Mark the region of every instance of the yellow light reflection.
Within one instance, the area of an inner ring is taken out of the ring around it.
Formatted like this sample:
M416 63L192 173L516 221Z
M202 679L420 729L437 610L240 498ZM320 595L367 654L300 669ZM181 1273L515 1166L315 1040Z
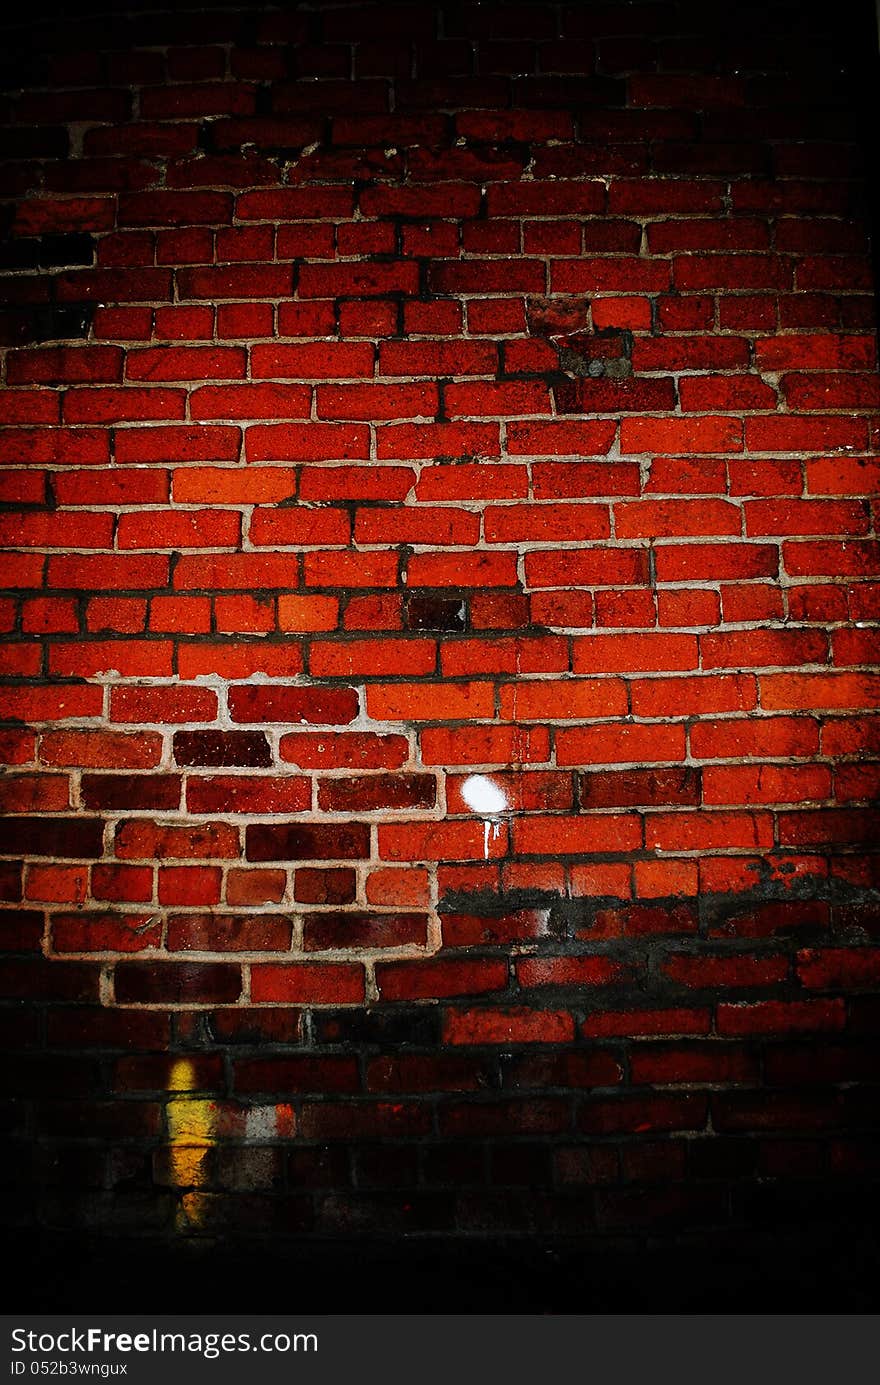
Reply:
M195 1191L208 1183L210 1152L214 1144L214 1103L206 1099L185 1097L167 1101L167 1114L170 1148L170 1179L172 1186L186 1191L178 1212L178 1230L197 1228L204 1218L203 1198ZM173 1063L168 1080L168 1092L185 1093L193 1091L197 1085L194 1063L187 1059L179 1059Z

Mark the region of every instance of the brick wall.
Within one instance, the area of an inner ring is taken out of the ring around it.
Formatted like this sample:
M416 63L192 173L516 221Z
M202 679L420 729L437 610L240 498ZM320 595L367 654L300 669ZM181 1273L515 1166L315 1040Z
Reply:
M25 1224L177 1234L390 1232L583 1234L756 1225L781 1206L801 1215L876 1172L877 942L877 574L878 382L860 102L874 80L868 3L846 18L783 2L754 9L648 0L634 4L353 4L98 14L38 6L26 29L7 18L2 341L2 745L9 768L0 785L9 1147L4 1203Z

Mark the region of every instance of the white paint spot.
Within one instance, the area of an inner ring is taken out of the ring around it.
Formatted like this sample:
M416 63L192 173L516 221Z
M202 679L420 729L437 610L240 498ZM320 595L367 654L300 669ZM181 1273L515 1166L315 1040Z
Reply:
M490 830L491 828L491 840L497 840L500 834L500 822L487 820L484 821L484 859L488 861L489 857Z
M506 796L496 783L484 775L470 775L462 786L462 796L469 807L484 819L484 859L489 860L490 829L493 840L498 838L500 829L498 821L491 821L495 816L508 808L508 802Z
M468 807L482 816L490 816L504 811L508 806L506 796L498 786L486 776L477 774L469 776L462 786L462 796Z

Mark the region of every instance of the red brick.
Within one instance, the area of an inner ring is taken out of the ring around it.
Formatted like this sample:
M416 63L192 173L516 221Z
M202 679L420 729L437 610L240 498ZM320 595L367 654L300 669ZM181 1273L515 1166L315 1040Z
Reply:
M527 553L525 559L526 584L532 588L635 585L648 582L648 557L646 549L630 548L615 550L602 548L574 550L549 550Z
M166 946L170 952L210 952L223 954L241 952L288 951L291 939L291 920L282 916L251 912L243 915L212 913L195 913L173 914L168 919ZM163 873L173 878L173 887L169 891L169 904L216 904L219 897L219 882L210 868L177 868L160 873L160 898ZM185 879L197 871L199 875L194 879Z
M697 641L695 635L655 634L597 634L575 638L572 649L572 667L575 674L631 672L646 672L695 669L698 664Z
M201 224L228 224L232 215L232 198L228 193L214 192L151 191L144 193L123 194L120 199L118 222L119 226L191 226ZM148 117L150 112L144 111Z
M684 758L684 727L680 725L665 726L632 724L628 725L614 725L567 728L557 731L555 739L557 763L561 765L577 765L679 761Z
M194 643L180 645L178 652L178 671L181 678L192 679L207 675L217 675L228 681L248 678L258 674L274 678L288 678L299 674L303 668L302 653L298 647L261 644L254 642L217 642L209 645Z
M436 646L433 641L416 639L385 639L381 641L313 642L310 657L310 673L316 677L351 677L357 675L379 678L391 674L417 675L434 673L436 661Z
M447 683L433 682L429 684L411 683L371 684L367 686L367 709L371 718L380 721L442 721L448 719L479 717L487 718L493 716L494 700L492 685L484 682L463 682Z
M415 553L408 558L406 570L410 587L513 587L517 585L516 554L507 552L484 552L477 550L469 553L457 552L451 554L437 553Z
M368 902L379 905L425 907L429 899L429 884L427 871L419 868L412 869L389 867L373 870L368 877L366 883L366 897Z
M520 503L516 505L488 507L484 517L484 532L487 543L551 542L586 540L607 537L610 533L609 514L607 506L586 504L573 505L555 504L532 505Z
M549 386L543 382L535 380L505 381L454 383L444 386L444 407L451 418L461 418L502 417L509 414L547 414L550 410Z
M195 419L295 419L308 417L311 404L311 389L304 385L263 383L220 386L206 385L194 391L190 398L191 416Z
M808 335L783 335L757 339L755 343L756 364L761 371L774 371L798 369L864 369L872 366L876 359L876 344L873 337L856 335L828 335L812 333Z
M251 348L251 373L253 379L333 379L357 378L373 375L374 348L370 345L324 342L319 344L286 345L257 345Z
M505 824L493 824L489 832L485 832L483 822L445 822L404 823L379 827L379 854L382 859L412 862L425 861L467 861L502 858L507 851L507 829Z
M321 419L358 421L387 420L402 418L435 417L438 407L438 392L436 384L369 384L318 385L315 390L317 416Z
M808 756L817 753L819 728L817 722L811 718L764 717L745 720L702 721L691 728L690 736L692 753L700 759L729 758L734 759L751 758Z
M148 389L133 387L115 389L99 387L91 389L81 389L74 387L66 392L64 400L64 418L67 423L99 422L104 423L131 422L147 420L181 420L185 417L186 397L183 391L159 387Z
M355 542L360 545L393 544L472 546L478 542L480 525L479 516L466 511L446 507L433 509L426 507L399 507L394 509L361 509L356 513L354 534Z
M345 590L356 587L381 588L394 588L398 585L399 555L395 550L370 553L310 552L305 554L303 560L303 578L305 587L328 587Z
M203 510L181 512L169 511L159 514L153 511L139 513L127 513L120 516L117 528L117 546L122 549L141 549L154 550L160 546L164 548L197 548L236 547L240 541L240 515L231 513Z
M250 542L256 546L271 546L276 547L327 544L347 545L350 537L350 518L347 512L340 509L325 509L317 511L303 507L289 508L255 509L251 517Z
M662 965L663 972L675 983L696 989L715 990L719 987L763 987L772 986L788 979L790 963L786 956L766 956L762 957L678 954L670 954Z
M210 813L285 814L307 811L311 805L310 781L300 776L238 776L189 776L186 788L186 804L189 811L197 813Z
M251 997L254 1002L328 1004L348 1004L361 1002L364 997L364 968L358 963L330 963L304 962L281 964L255 964L251 971Z
M645 500L629 503L616 503L614 507L615 534L620 538L646 538L680 536L740 535L741 529L741 513L738 507L723 501L702 498L698 500L660 501Z
M117 430L115 442L117 462L129 463L195 461L235 461L239 456L241 433L239 428L230 426L210 427L203 425L194 427L188 426Z
M154 323L154 336L158 338L167 338L171 340L209 340L214 334L214 307L194 307L175 305L167 308L157 308ZM176 378L188 378L184 375Z
M589 1134L636 1133L642 1134L653 1131L702 1130L706 1122L708 1099L703 1093L689 1092L674 1095L656 1096L623 1096L607 1099L592 1099L581 1107L578 1123L580 1129Z
M92 197L56 201L46 198L38 198L19 206L15 218L15 233L25 236L81 231L100 231L112 228L114 219L113 203L109 198Z
M49 464L61 461L67 464L100 465L109 461L109 436L105 430L92 428L60 429L4 429L0 437L0 461L15 463Z
M536 1011L525 1008L448 1010L445 1014L443 1036L445 1042L456 1045L518 1044L525 1043L549 1044L571 1042L574 1036L574 1022L570 1015L562 1011Z
M610 984L623 978L627 971L621 964L609 958L600 956L568 956L564 957L538 957L519 959L516 964L517 981L522 988L549 986L592 986Z
M226 900L229 905L256 905L281 902L286 886L287 878L285 870L255 868L248 870L231 869L227 875L226 886Z
M465 961L420 961L379 963L376 969L376 979L381 999L385 1001L418 998L478 994L506 988L508 976L507 963L502 960L470 960Z
M681 767L664 769L584 772L579 776L581 807L586 810L596 808L642 806L687 805L696 806L700 801L701 772Z
M522 819L514 823L513 835L514 849L520 855L579 855L585 852L612 850L617 851L637 850L642 844L642 830L640 821L635 815L605 814L580 818L547 816Z
M323 810L329 812L387 812L394 810L429 808L435 806L437 785L433 775L399 774L360 775L343 778L336 777L320 781L318 787L318 805Z
M549 759L550 750L549 735L545 728L499 727L472 725L466 728L437 728L423 730L421 734L422 762L427 765L471 765L541 763Z
M698 850L703 851L721 848L768 848L773 845L773 831L771 817L766 812L757 814L712 811L700 814L692 813L665 814L653 813L647 815L645 825L645 844L651 849L667 851Z
M673 1047L653 1044L641 1046L631 1054L631 1070L633 1082L659 1086L698 1083L726 1084L756 1082L759 1076L757 1056L744 1047L710 1041Z
M77 645L55 644L50 652L50 672L64 676L95 677L113 670L123 677L171 676L172 646L168 641L84 641Z
M880 976L880 949L867 947L848 947L804 950L797 954L797 975L802 984L810 990L834 990L871 989L875 987Z
M518 910L501 915L484 916L468 914L442 914L442 926L444 945L451 947L503 944L548 936L548 910L539 908Z
M444 675L470 675L489 672L522 674L552 672L567 672L569 659L567 643L563 638L549 635L544 637L502 638L448 642L440 646L441 667Z
M110 811L165 810L175 810L180 806L181 784L179 776L171 774L138 775L134 774L85 774L81 782L81 795L84 806L91 809L105 809Z
M721 767L707 767L703 774L703 800L706 805L725 805L745 803L796 803L825 800L831 795L831 771L825 766L811 766L807 765L786 767L768 765L760 767L743 766Z
M816 673L761 674L761 703L766 710L800 710L811 711L815 709L841 710L851 708L857 710L875 705L880 691L880 675L829 671Z
M524 466L488 465L484 463L458 463L450 465L438 464L423 468L415 488L416 500L423 501L526 498L528 491L528 472Z
M0 688L0 717L7 719L38 722L66 721L73 717L97 717L101 715L102 691L99 687L60 684L55 686L47 685L40 687L21 687L9 686Z
M153 896L153 871L151 867L144 867L117 865L94 865L92 872L91 883L92 893L95 899L119 902L149 902Z
M40 760L47 765L84 766L108 768L150 768L158 765L162 755L162 737L157 733L130 734L103 730L72 730L46 733L40 739Z
M657 577L660 582L673 582L687 580L739 580L762 577L777 578L779 565L779 549L773 544L743 544L733 542L724 544L659 545L657 551Z
M115 839L115 853L118 858L126 860L203 859L222 859L237 858L239 854L239 830L225 823L202 823L194 825L163 825L144 819L132 819L118 824Z
M126 358L126 375L129 380L185 380L200 381L208 379L242 379L246 369L246 352L240 347L163 347L136 349L128 352Z
M0 520L0 539L6 547L77 548L107 548L111 547L112 515L94 512L78 515L66 513L34 513L6 511Z
M7 365L8 384L113 383L121 382L123 354L119 347L83 346L79 347L56 347L10 353ZM57 411L51 410L48 416L25 418L20 408L15 410L16 417L10 417L8 421L28 422L57 421ZM55 403L51 396L38 396L48 407ZM7 399L15 401L20 395L11 395Z
M627 418L622 421L620 447L623 454L664 452L674 454L701 452L737 452L742 450L742 423L734 419L707 416L699 418L674 420L634 419ZM750 444L761 448L761 443Z
M748 418L745 424L745 441L748 450L762 452L822 452L836 448L864 449L867 441L867 427L864 419L837 417L833 415L812 417Z

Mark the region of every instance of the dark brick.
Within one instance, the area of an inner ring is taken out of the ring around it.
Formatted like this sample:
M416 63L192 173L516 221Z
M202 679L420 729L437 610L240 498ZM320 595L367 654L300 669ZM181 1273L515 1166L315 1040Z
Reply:
M15 1096L50 1097L61 1091L70 1096L87 1094L96 1090L98 1070L94 1060L55 1054L28 1055L20 1055L14 1063L6 1063L0 1075L0 1090L5 1095Z
M339 1234L374 1233L401 1235L411 1231L439 1231L451 1229L453 1220L453 1201L450 1195L424 1192L415 1197L408 1191L376 1192L366 1195L362 1193L347 1196L329 1195L321 1201L317 1214L317 1225L323 1231Z
M306 867L296 871L294 875L294 898L297 902L315 904L344 904L353 902L356 896L357 881L355 872L349 868L327 869L310 868Z
M103 849L103 821L92 818L46 818L2 817L0 821L0 849L7 853L64 858L92 859L101 857Z
M412 1189L417 1182L418 1164L418 1151L413 1145L365 1145L355 1152L355 1162L358 1187L388 1187L400 1189Z
M427 595L410 595L405 606L407 628L413 630L429 629L450 632L465 630L467 617L467 601L461 598L450 598Z
M370 853L370 830L366 824L352 823L328 825L306 824L251 824L246 829L246 858L251 861L278 861L367 859Z
M248 914L195 913L172 914L168 921L166 946L171 951L221 952L288 951L291 943L292 923L288 916L255 912Z
M16 909L8 909L0 912L0 949L7 951L35 952L40 950L44 921L42 913L34 910Z
M341 1092L357 1092L360 1085L358 1066L355 1057L302 1055L294 1057L257 1058L237 1061L234 1067L234 1088L241 1092L262 1092L275 1094Z
M50 1046L119 1049L164 1049L168 1046L170 1027L168 1014L160 1011L126 1011L103 1008L78 1006L52 1009L47 1016L47 1041ZM72 964L65 961L63 969L68 970Z
M351 1186L351 1176L347 1149L339 1144L330 1146L301 1148L289 1151L287 1165L289 1184L292 1188L346 1188Z
M173 738L174 758L179 765L221 767L267 767L272 765L271 751L265 732L235 731L193 730L175 732Z
M548 1054L526 1054L518 1056L505 1065L504 1086L514 1089L544 1088L580 1088L614 1086L622 1081L623 1068L618 1056L608 1050L594 1049L590 1051L567 1051Z
M381 1055L370 1060L367 1070L367 1090L375 1092L455 1092L476 1091L497 1086L493 1060L442 1052L428 1055L405 1054Z
M220 1010L205 1016L206 1029L213 1042L235 1045L300 1044L302 1037L302 1013L299 1009L279 1008L264 1008Z
M698 805L700 801L700 771L692 768L586 772L580 774L580 802L583 809L632 806L653 806L669 804L684 805Z
M87 234L72 233L29 238L21 238L5 242L0 248L0 269L27 269L39 267L64 267L78 265L92 265L94 258L94 238Z
M407 808L429 808L434 806L436 799L436 779L431 774L370 774L324 780L319 787L319 806L327 812L365 812Z
M392 1012L380 1010L367 1010L315 1011L312 1020L315 1042L323 1044L435 1047L440 1041L440 1016L437 1008L422 1008Z
M178 775L146 774L138 775L102 774L85 774L82 778L82 797L85 807L110 811L153 810L174 809L180 805L181 781Z
M5 125L0 132L0 158L14 160L18 159L63 158L67 155L69 147L69 133L63 126L15 126ZM11 54L8 69L5 59L3 65L3 74L10 86L17 86L27 79L27 58L24 64L14 61ZM30 58L36 55L26 55ZM4 90L7 84L4 80Z
M577 937L595 937L641 936L653 934L696 934L699 925L698 906L694 901L685 900L671 900L666 904L635 904L597 909L590 920L577 930Z
M12 308L0 311L0 345L23 345L54 341L67 341L88 338L95 313L94 303L36 306L27 310Z
M236 685L229 689L228 700L232 720L240 722L276 722L296 725L302 722L318 725L347 725L358 715L358 697L353 689L304 687L300 688L247 685Z
M428 915L404 912L397 914L341 912L307 914L304 924L303 945L308 951L341 948L366 948L411 945L426 946Z
M548 1187L550 1180L550 1150L548 1146L520 1144L496 1146L490 1153L491 1181L494 1186L523 1185L533 1187Z
M35 1112L36 1127L39 1133L67 1137L111 1138L119 1136L155 1136L160 1132L162 1109L159 1103L143 1101L71 1101L65 1100L43 1102Z
M20 900L22 895L22 883L23 861L5 861L0 863L0 900L7 902L16 902Z
M241 971L237 965L222 963L177 963L171 962L139 963L123 962L117 965L115 975L115 998L122 1003L196 1004L231 1003L237 1000L241 992Z

